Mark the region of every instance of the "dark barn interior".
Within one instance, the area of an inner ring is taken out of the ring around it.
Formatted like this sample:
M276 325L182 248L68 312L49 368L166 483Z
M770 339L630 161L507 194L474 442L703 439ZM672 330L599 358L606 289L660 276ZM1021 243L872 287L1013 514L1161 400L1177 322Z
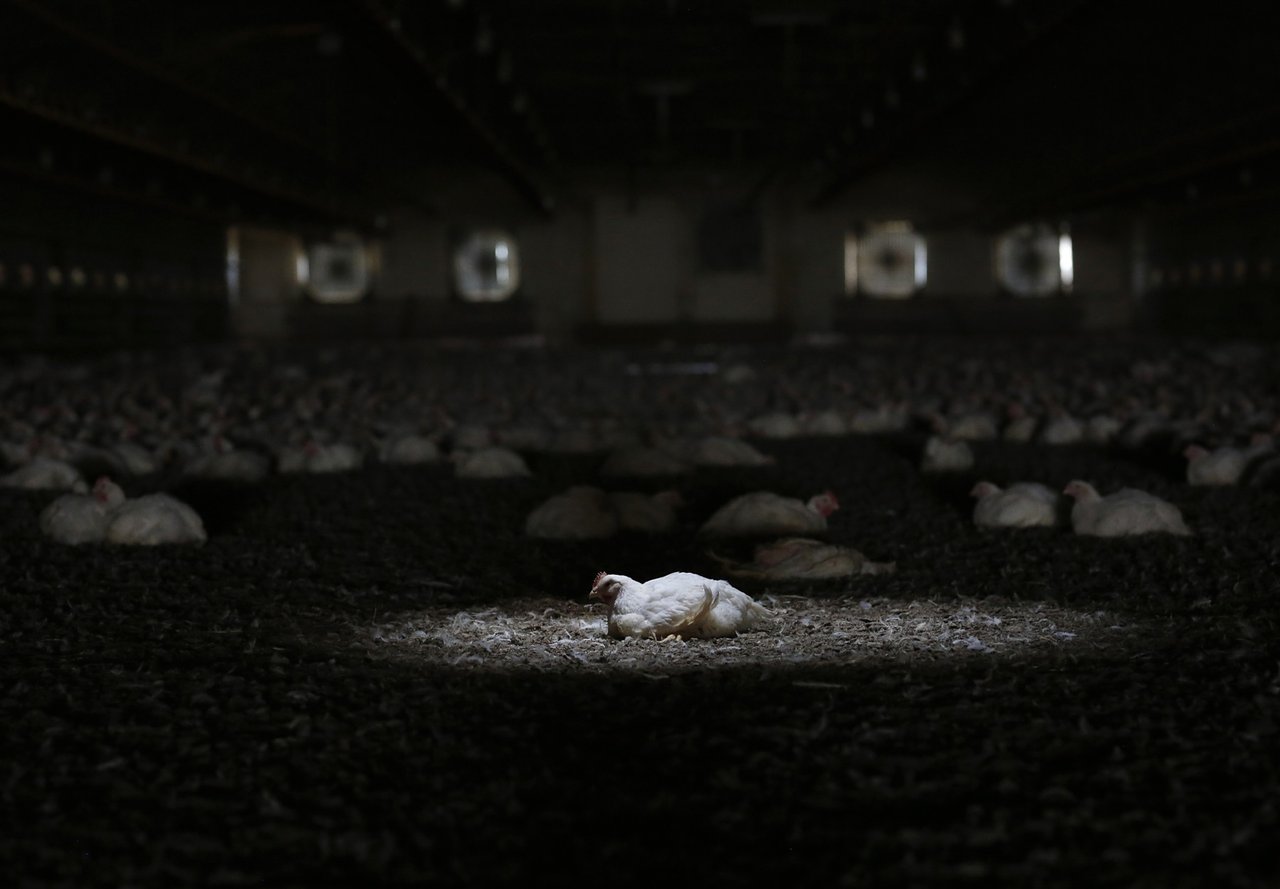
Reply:
M1280 886L1280 449L1280 60L1258 4L1227 1L1191 14L1142 0L742 0L260 0L254 4L141 0L0 0L0 809L0 870L9 886L348 886L689 879L714 884Z

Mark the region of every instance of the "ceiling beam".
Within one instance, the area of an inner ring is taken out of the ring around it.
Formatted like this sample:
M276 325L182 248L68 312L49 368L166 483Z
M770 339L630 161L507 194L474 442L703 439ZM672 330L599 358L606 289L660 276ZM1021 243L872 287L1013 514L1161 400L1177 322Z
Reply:
M970 5L964 18L954 19L937 38L923 62L942 70L925 70L909 79L920 85L948 82L945 87L916 88L910 97L896 96L893 105L901 104L901 111L880 97L863 105L861 129L873 133L872 137L853 137L852 146L842 149L850 157L817 190L810 202L816 208L830 205L865 176L903 154L915 141L919 141L939 119L958 111L979 97L984 89L995 84L1001 74L1014 74L1023 65L1031 64L1048 43L1067 38L1071 25L1083 22L1083 12L1099 0L1068 0L1058 4L1037 8L1040 18L1015 17L1015 13L1026 16L1024 5L990 8ZM898 72L884 72L885 83L901 80ZM824 139L826 145L848 144L849 138ZM901 72L909 72L919 63L905 60ZM870 141L868 148L858 149L858 142ZM886 126L884 119L900 121ZM859 131L852 123L846 130Z
M435 215L435 210L418 196L382 181L371 178L365 172L339 164L312 141L291 130L279 126L247 111L242 107L211 91L192 83L169 69L146 59L95 33L89 32L54 12L39 0L4 0L10 5L17 8L59 34L124 68L187 99L192 99L215 110L248 129L273 140L279 145L294 151L301 151L330 170L366 183L376 195L404 200Z
M555 208L555 199L549 187L533 172L529 163L483 119L460 92L449 84L444 65L432 57L425 49L403 32L399 19L378 0L351 0L354 7L373 28L374 34L382 44L390 47L417 75L415 80L419 89L423 88L455 113L488 154L494 167L521 198L540 214L549 216Z

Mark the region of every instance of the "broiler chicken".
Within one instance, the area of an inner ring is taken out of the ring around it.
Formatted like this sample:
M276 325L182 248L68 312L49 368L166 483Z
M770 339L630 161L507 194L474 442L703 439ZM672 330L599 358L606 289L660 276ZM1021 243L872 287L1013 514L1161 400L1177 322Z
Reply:
M1126 536L1150 533L1168 533L1183 536L1191 534L1178 508L1172 504L1141 490L1126 488L1103 498L1092 485L1077 479L1066 486L1064 493L1076 500L1071 512L1072 525L1076 534L1103 537Z
M700 534L711 537L755 537L788 536L819 534L827 531L827 518L840 507L833 492L827 491L803 501L769 492L762 491L742 495L721 506L702 526Z
M705 467L748 466L760 466L773 464L776 459L761 452L748 442L735 438L720 436L711 436L699 440L691 446L689 456L694 465Z
M1229 486L1238 484L1242 476L1251 463L1271 451L1273 446L1270 436L1258 435L1249 448L1222 447L1211 451L1198 445L1189 445L1183 452L1187 460L1187 482L1194 486Z
M971 490L971 496L977 498L973 514L975 524L981 527L1030 527L1055 525L1057 518L1056 507L1058 495L1048 487L1037 483L1017 483L1003 489L990 482L981 481Z
M677 525L677 509L685 503L679 491L669 490L650 495L636 492L610 492L607 497L616 516L620 530L651 534L670 533Z
M63 461L44 457L35 457L17 469L0 478L0 486L33 490L67 490L83 493L88 491L88 487L77 468Z
M550 540L575 540L604 539L614 536L619 529L618 517L608 496L601 489L589 486L575 486L562 493L553 496L534 509L526 518L525 533L531 537Z
M458 455L455 464L455 474L461 478L477 478L486 479L528 477L532 474L524 460L518 453L503 447L488 447L477 451Z
M767 609L727 582L687 572L676 572L641 583L627 576L600 572L595 579L589 596L604 602L608 608L608 634L615 638L711 638L731 636L756 626L771 615Z
M823 580L847 577L859 574L877 575L894 573L897 564L872 562L862 553L851 548L806 538L786 538L779 540L760 544L755 548L752 562L740 563L711 554L731 576L750 579L773 580Z
M948 440L935 435L926 440L921 462L921 470L926 473L961 472L971 469L974 464L974 454L968 442L960 440Z
M628 447L613 451L605 461L600 470L602 476L611 477L646 477L679 475L689 472L691 467L683 461L661 449L644 447Z

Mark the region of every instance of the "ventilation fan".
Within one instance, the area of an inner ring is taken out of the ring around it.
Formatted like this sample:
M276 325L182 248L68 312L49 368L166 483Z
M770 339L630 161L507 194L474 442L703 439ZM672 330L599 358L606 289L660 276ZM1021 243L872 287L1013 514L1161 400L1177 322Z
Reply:
M902 299L911 296L926 283L926 251L924 239L905 223L892 223L874 227L861 239L858 249L858 270L860 290L869 296L879 298Z
M1022 297L1040 297L1053 295L1061 291L1066 283L1064 257L1069 255L1067 236L1060 236L1050 228L1023 226L999 236L996 249L996 272L1000 284L1012 294Z
M496 302L509 299L519 286L519 271L518 252L514 239L500 230L487 230L472 233L459 245L454 256L455 287L462 299L471 302Z
M321 303L348 303L357 301L365 295L369 286L369 273L365 245L358 235L350 233L339 233L330 241L312 245L306 257L306 287L312 297Z

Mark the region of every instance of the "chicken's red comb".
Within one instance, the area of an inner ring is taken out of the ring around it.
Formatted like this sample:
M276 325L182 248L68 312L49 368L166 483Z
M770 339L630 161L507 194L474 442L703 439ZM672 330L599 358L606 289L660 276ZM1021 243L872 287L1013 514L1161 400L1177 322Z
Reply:
M595 589L596 586L598 586L602 578L604 578L606 573L603 570L597 573L594 579L592 588Z
M823 496L830 499L833 504L838 507L839 506L839 502L834 492L829 489L823 492Z

